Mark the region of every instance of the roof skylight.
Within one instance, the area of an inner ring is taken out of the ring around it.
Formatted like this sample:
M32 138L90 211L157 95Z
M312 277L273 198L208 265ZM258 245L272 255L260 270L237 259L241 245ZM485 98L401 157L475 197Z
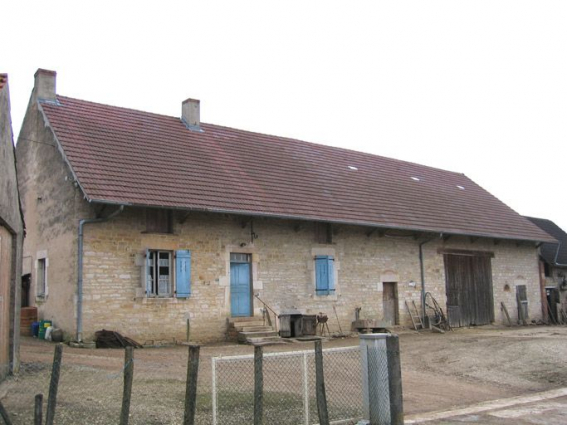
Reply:
M349 164L348 168L351 170L356 170L354 171L358 170L358 168L354 166L350 166Z
M412 180L416 181L420 181L421 179L417 177L412 177L411 176Z
M458 188L461 190L465 190L465 187L461 186L462 185L457 185L457 189Z

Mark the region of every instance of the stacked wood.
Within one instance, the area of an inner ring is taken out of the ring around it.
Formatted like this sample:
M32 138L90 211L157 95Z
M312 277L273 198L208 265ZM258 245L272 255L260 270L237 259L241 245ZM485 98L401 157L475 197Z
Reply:
M107 330L103 330L95 332L95 340L97 348L124 348L126 347L143 348L143 346L134 340L127 337L123 336L119 333L115 331Z
M32 336L32 332L31 327L32 323L38 321L38 314L37 307L22 307L20 314L20 335L25 336Z

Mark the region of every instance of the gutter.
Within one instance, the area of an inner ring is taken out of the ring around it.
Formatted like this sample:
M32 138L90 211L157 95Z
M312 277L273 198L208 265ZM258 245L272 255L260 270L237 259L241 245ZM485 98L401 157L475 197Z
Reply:
M432 237L420 243L419 244L419 257L421 277L421 298L422 316L424 321L426 316L425 297L426 292L425 289L425 274L424 270L423 251L423 245L424 245L437 239L437 237ZM439 233L439 239L443 238L443 233Z
M120 205L118 209L106 217L87 219L82 219L79 221L78 234L78 268L77 291L77 323L76 342L82 342L82 325L83 289L83 240L84 232L83 234L84 225L88 224L105 222L120 214L124 209L124 205Z

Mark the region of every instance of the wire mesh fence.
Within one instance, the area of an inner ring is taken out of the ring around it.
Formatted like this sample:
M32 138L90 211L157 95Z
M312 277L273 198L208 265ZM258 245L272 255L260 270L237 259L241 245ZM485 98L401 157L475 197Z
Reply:
M315 358L313 350L292 352L272 353L264 354L263 367L264 392L263 399L265 423L290 424L310 424L319 423L317 408L315 386ZM220 357L212 359L212 392L213 402L212 423L225 425L253 423L254 403L254 355ZM341 421L354 423L362 417L362 390L360 349L356 346L323 350L325 384L329 417L332 422Z
M54 424L120 424L124 379L124 350L103 349L83 350L64 347L61 365ZM187 377L188 350L181 347L134 350L132 392L129 419L129 424L139 425L178 424L183 423ZM195 424L253 424L254 406L254 355L214 357L209 355L200 356L197 389ZM313 349L304 351L263 353L264 395L263 400L264 424L313 424L318 422L315 388L315 369ZM356 347L324 349L324 373L330 420L354 423L363 416L360 348ZM37 394L43 394L43 416L45 422L53 359L53 346L42 345L41 353L37 344L37 353L26 354L18 375L10 377L0 384L0 400L10 415L13 424L32 424L34 416L34 399Z

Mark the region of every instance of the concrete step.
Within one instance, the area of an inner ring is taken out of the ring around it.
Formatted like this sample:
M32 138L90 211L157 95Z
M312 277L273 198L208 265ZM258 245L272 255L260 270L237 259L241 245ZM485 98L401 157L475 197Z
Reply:
M279 336L277 337L253 338L249 338L246 343L256 346L263 346L281 344L287 344L292 342L281 338Z
M277 332L273 331L261 331L259 332L239 332L238 337L238 342L242 342L240 343L246 342L251 338L258 338L275 337L279 337Z
M273 330L273 328L268 326L262 325L253 325L251 326L239 326L234 328L236 331L241 332L252 332L256 331Z
M228 319L229 324L230 323L250 322L253 321L262 321L262 318L260 317L232 317Z
M260 321L252 321L244 322L230 323L229 326L235 329L240 330L245 327L256 327L265 326L263 320L258 320Z

